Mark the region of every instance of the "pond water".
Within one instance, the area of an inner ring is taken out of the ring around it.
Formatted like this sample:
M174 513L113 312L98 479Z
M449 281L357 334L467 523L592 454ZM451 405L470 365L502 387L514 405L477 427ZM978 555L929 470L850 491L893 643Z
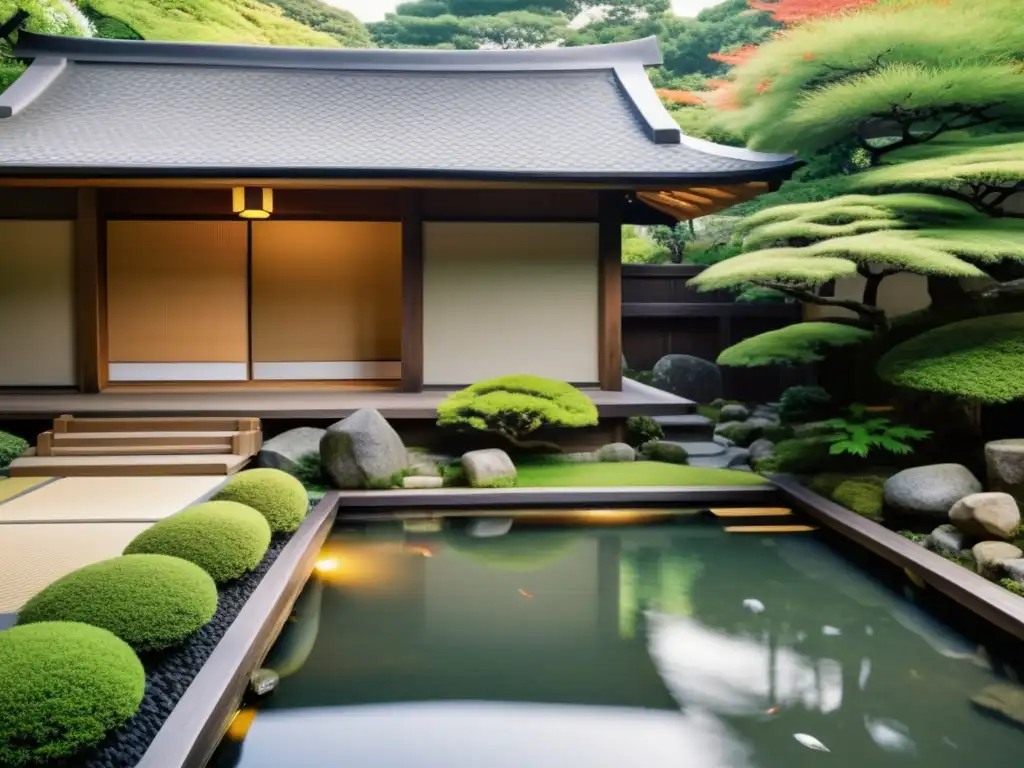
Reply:
M528 526L518 519L506 534L500 520L449 519L437 533L393 522L337 528L266 665L281 673L279 688L237 717L211 765L215 768L306 766L481 768L770 768L894 766L1005 768L1024 755L1024 730L975 710L970 698L992 684L1014 685L1016 664L930 616L897 586L875 578L828 545L819 532L769 535L725 533L718 521L687 517L646 525Z

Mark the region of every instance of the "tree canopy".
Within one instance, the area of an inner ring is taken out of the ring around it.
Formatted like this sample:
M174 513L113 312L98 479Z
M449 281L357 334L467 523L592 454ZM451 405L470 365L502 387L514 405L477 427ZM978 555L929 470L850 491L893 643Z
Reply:
M749 338L724 350L716 360L719 365L737 367L757 367L784 364L802 365L822 361L825 351L834 348L859 344L871 338L872 334L867 330L853 326L827 322L806 322L792 325Z

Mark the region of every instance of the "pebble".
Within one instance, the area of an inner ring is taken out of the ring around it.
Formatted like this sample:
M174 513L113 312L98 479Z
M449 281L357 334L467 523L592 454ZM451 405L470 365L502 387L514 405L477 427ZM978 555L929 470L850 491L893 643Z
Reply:
M158 653L144 654L141 658L146 669L147 681L144 697L138 713L122 727L114 731L99 745L80 756L74 765L81 768L132 768L137 765L177 703L288 541L282 538L273 541L261 565L242 578L222 588L219 594L218 607L213 619L184 646Z

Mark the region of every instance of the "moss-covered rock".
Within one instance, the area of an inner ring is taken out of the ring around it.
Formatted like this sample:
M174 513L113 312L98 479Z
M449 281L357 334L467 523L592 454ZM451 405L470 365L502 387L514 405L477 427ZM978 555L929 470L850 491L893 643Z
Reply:
M18 614L18 624L24 625L42 622L80 622L108 630L139 651L159 650L180 644L210 621L216 611L218 597L215 582L201 567L182 559L159 554L138 554L118 557L83 567L54 582L28 601Z
M884 493L883 488L884 482L874 482L868 479L857 478L848 480L839 484L832 493L832 499L837 503L863 516L873 519L880 519L882 515Z
M299 480L283 471L270 468L262 468L244 471L234 476L216 495L214 500L233 501L253 508L265 517L273 533L291 533L298 528L308 511L308 499L305 489Z
M49 763L73 757L77 753L100 742L109 731L120 726L137 712L145 692L145 674L141 662L127 644L106 630L78 623L45 622L12 628L0 633L0 766L21 766Z
M731 441L736 445L743 447L747 447L755 440L761 437L764 430L764 425L757 423L751 423L744 421L731 421L719 424L715 430L715 434L726 438Z
M673 442L657 441L652 441L645 444L641 447L641 452L646 459L659 462L684 465L688 463L688 454L685 448L681 445Z
M269 547L271 539L271 529L265 517L250 507L232 501L211 501L194 506L160 521L138 535L124 550L124 554L160 554L174 556L196 564L204 570L218 583L236 579L255 568L261 562Z
M10 465L12 461L20 456L29 446L28 442L21 438L6 432L0 431L0 468L4 468Z
M820 438L794 438L777 443L773 454L766 458L755 460L754 469L760 472L773 473L815 474L826 470L835 460L830 453L830 443Z

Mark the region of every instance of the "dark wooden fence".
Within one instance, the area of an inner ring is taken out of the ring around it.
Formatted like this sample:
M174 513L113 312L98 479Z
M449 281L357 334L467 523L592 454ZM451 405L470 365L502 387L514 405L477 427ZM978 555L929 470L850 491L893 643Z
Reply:
M650 370L662 356L673 353L686 354L714 361L722 350L749 337L802 321L802 310L799 304L783 304L736 302L732 294L725 291L701 293L686 287L687 280L700 273L705 267L690 265L622 265L622 324L623 352L632 370ZM805 369L773 368L752 369L722 368L726 397L752 401L774 400L788 385L808 383L810 372Z

